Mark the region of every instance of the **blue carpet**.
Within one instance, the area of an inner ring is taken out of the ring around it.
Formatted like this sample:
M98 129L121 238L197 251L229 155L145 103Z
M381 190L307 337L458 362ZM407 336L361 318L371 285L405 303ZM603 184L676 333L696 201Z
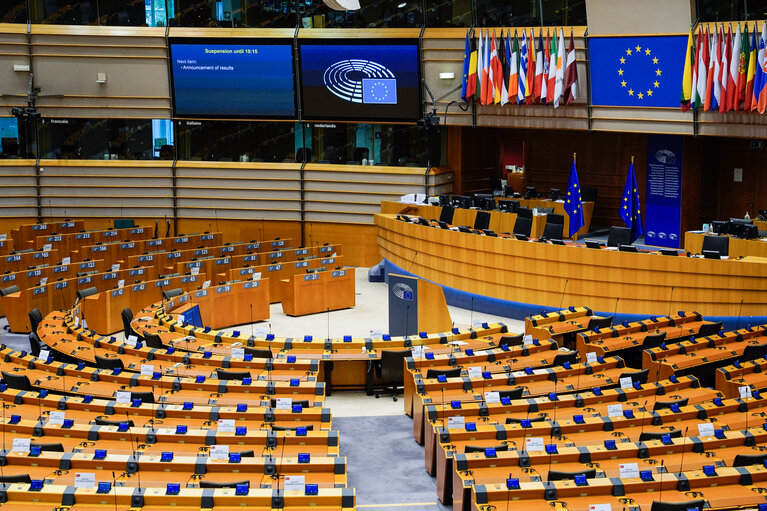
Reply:
M333 419L333 426L340 431L340 454L347 457L348 484L356 489L357 509L361 511L368 509L375 511L446 511L453 508L440 504L436 496L436 480L426 473L424 463L424 449L416 443L412 436L412 420L403 414L402 416L348 417ZM378 505L369 508L365 505Z

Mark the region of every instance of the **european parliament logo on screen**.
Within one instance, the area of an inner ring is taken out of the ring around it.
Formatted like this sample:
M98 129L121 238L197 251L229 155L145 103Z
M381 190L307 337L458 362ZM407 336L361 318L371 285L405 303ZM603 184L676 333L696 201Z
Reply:
M343 100L355 103L397 104L396 79L392 71L380 64L367 60L351 59L336 62L326 69L323 80L329 91Z
M414 120L420 117L420 86L417 42L406 41L398 44L384 44L312 43L305 43L300 46L303 108L305 118L326 120L341 119L372 120Z

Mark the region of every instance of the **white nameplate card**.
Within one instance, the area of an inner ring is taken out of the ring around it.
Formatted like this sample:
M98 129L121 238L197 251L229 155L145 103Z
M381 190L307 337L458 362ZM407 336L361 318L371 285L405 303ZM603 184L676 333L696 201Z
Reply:
M699 423L698 426L699 436L703 437L714 436L715 432L713 423Z
M245 352L244 348L232 348L231 351L231 357L232 359L243 360L244 358Z
M61 411L51 411L49 415L48 424L53 425L63 425L65 418L65 412Z
M218 432L227 433L235 433L235 423L234 419L219 419L217 427Z
M122 404L130 404L131 402L131 392L121 391L117 391L115 395L115 399L117 403Z
M143 376L153 376L154 370L154 366L149 364L141 364L140 370L140 374Z
M484 393L486 403L499 403L501 402L500 393L497 391L493 391Z
M468 374L469 378L481 378L482 376L482 368L480 367L469 367L468 370Z
M545 451L545 446L543 437L526 437L525 440L525 450L529 452L536 452Z
M284 475L284 485L285 491L299 491L303 493L305 489L305 475Z
M292 410L292 398L276 398L276 404L275 408L278 409L288 410Z
M28 438L14 438L12 444L12 452L29 453L30 449L31 440Z
M207 289L210 286L211 282L210 280L204 282L202 287L203 289Z
M620 380L620 385L621 389L632 389L633 387L633 381L631 377L630 376L628 377L621 377Z
M209 456L211 460L228 460L229 456L229 445L211 445L209 452Z
M88 472L84 473L76 472L74 479L74 488L96 488L96 478L95 473Z
M753 397L752 396L751 390L750 386L741 386L737 389L739 389L739 394L741 399L745 399Z
M448 417L447 428L450 429L463 429L465 426L465 416L454 416L452 417Z
M639 471L637 463L624 463L619 465L619 472L620 478L639 478Z
M588 352L586 355L586 362L590 364L592 363L596 363L597 361L597 354L594 352Z
M615 404L611 405L608 405L608 416L611 417L619 417L623 415L623 408L622 404Z

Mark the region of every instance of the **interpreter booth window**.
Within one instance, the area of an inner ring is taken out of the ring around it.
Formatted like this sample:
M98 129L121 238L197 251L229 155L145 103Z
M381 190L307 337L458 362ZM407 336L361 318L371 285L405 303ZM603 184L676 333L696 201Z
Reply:
M26 23L28 11L27 10L26 0L3 0L0 4L0 23Z
M5 118L0 118L0 159L20 158L23 154L19 146L19 131L18 120L13 117L7 117Z
M472 0L425 0L426 10L426 25L429 27L469 27L472 23Z
M586 25L586 13L585 0L476 0L476 16L475 25L483 27L524 26Z
M357 11L337 11L330 8L321 0L299 0L300 10L300 23L302 28L385 28L390 27L405 28L420 27L423 23L423 7L422 0L392 0L360 1L361 8Z
M412 166L422 167L427 165L428 138L426 131L412 125L354 124L332 123L307 123L305 127L308 161L316 163L361 165ZM439 150L436 150L434 158L439 158ZM434 140L434 144L439 145L439 140ZM432 165L438 164L433 160Z
M295 123L291 122L208 121L180 120L176 124L179 160L206 161L279 162L295 162Z
M155 143L153 139L153 121L149 119L44 119L40 126L40 153L41 158L65 159L143 160L153 159L159 156L160 150L155 151Z
M298 6L298 0L174 0L174 5L167 11L173 13L170 26L195 27L256 28L291 28L296 26L297 20L296 10Z
M763 0L696 0L696 4L698 17L701 22L707 22L764 19L767 8L767 1ZM758 29L761 30L761 24ZM751 29L753 25L748 27Z
M32 23L70 25L103 25L126 26L147 26L144 0L39 0L30 0L29 4Z

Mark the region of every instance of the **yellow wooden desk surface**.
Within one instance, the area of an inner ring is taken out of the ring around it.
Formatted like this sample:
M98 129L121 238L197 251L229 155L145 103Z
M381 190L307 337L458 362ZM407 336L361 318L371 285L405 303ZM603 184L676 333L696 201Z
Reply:
M381 201L381 214L403 214L423 217L427 219L439 219L442 207L427 205L413 205L390 201ZM569 228L569 217L564 211L563 203L539 199L519 199L520 206L534 208L554 208L554 213L564 215L564 222L563 237L568 238ZM512 232L516 221L517 214L496 211L490 211L489 229L499 233ZM455 208L452 225L473 227L478 210L471 209ZM594 202L584 202L583 206L584 214L584 226L571 238L575 239L587 233L593 213ZM546 221L546 215L534 215L531 231L531 237L535 238L540 237L543 233Z
M576 246L562 246L491 237L434 228L396 220L395 215L375 215L378 232L379 255L402 268L412 267L411 272L427 280L465 291L502 299L538 305L559 305L565 280L569 278L563 303L577 305L586 304L595 311L614 311L619 298L617 312L644 314L667 314L669 310L694 310L704 315L721 316L738 316L741 298L743 302L743 315L767 315L767 267L763 264L742 260L712 260L700 258L670 257L657 254L594 250Z
M759 239L745 239L729 237L729 247L728 252L730 258L749 256L767 257L767 241L763 241ZM689 231L685 233L685 250L696 255L701 253L703 241L705 234L698 232Z

